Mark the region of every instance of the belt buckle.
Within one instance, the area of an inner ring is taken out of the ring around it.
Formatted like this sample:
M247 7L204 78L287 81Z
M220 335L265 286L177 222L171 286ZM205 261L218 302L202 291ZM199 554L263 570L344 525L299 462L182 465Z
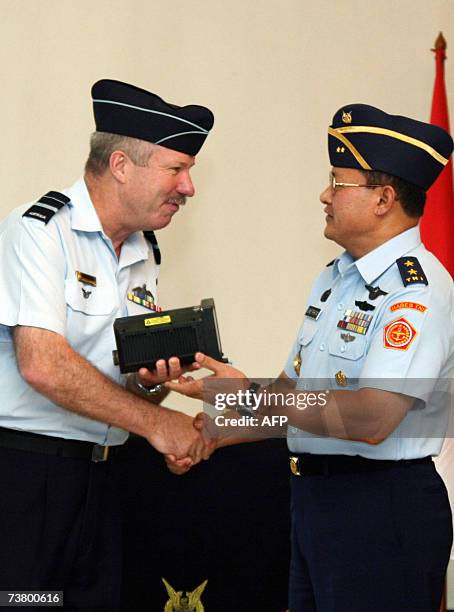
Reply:
M93 447L92 451L91 460L93 462L103 462L107 460L108 459L109 451L109 446L99 445L101 444L95 444Z
M295 456L290 456L290 469L292 474L296 476L301 476L301 473L299 467L299 458Z

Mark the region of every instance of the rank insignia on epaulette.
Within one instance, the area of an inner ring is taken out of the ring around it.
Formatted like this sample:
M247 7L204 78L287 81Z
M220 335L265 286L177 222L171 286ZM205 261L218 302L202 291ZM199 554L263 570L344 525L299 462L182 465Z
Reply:
M163 309L156 304L152 293L146 288L146 283L141 286L132 289L132 291L127 294L127 299L144 307L154 311L159 312Z
M24 217L28 217L37 219L41 221L46 225L54 215L63 207L70 202L70 198L59 192L54 191L50 191L43 196L22 215Z
M150 243L152 247L153 252L156 264L159 265L161 264L161 252L159 248L158 244L154 231L144 231L144 235L145 237Z
M403 257L396 260L404 286L415 284L423 284L428 285L428 281L422 268L417 258L415 257Z
M344 314L343 319L339 320L337 326L338 328L343 329L364 335L366 334L370 325L373 316L360 311L355 311L351 309L347 309Z

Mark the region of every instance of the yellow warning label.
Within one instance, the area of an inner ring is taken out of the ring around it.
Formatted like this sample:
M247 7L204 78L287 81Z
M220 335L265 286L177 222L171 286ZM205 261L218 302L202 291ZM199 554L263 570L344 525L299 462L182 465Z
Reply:
M144 325L146 326L159 325L169 323L171 322L171 316L167 315L163 316L150 318L148 318L144 320Z

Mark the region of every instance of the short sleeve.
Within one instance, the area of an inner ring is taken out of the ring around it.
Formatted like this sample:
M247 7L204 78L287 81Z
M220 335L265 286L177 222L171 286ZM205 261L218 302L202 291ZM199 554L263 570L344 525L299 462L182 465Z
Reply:
M444 365L449 358L451 347L452 314L443 302L438 299L436 290L425 286L412 291L404 290L393 296L392 301L388 303L375 327L364 364L361 371L359 386L379 388L401 393L426 400L442 374Z
M65 285L65 257L56 224L45 225L37 220L10 217L1 230L0 239L0 286L2 290L0 305L0 324L7 326L23 325L44 328L64 335L66 318Z

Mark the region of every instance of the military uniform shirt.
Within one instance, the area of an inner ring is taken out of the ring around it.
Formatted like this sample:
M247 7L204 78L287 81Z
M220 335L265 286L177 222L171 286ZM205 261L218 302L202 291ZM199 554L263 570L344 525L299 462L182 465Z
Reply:
M56 405L25 382L18 371L12 339L12 328L17 325L43 328L64 336L71 347L103 373L117 383L124 384L126 378L113 363L112 352L115 348L113 326L114 318L150 312L143 306L127 299L128 293L145 284L148 298L156 302L156 282L158 270L151 247L141 232L132 233L123 244L119 259L116 254L110 239L104 232L84 181L80 180L63 192L71 201L58 211L46 225L38 219L22 216L30 205L16 208L0 226L0 365L3 383L0 388L0 426L65 438L84 440L101 444L116 445L124 442L128 434L124 431L74 413ZM77 272L96 278L96 286L89 285L77 279Z
M454 291L451 277L441 264L421 243L418 226L398 235L356 261L346 251L322 272L313 285L308 302L308 309L285 367L286 376L297 380L297 390L354 389L365 387L387 390L415 397L416 401L396 430L382 443L376 445L313 435L293 427L289 427L288 442L291 451L302 453L359 455L370 458L400 460L436 455L440 452L446 428L449 408L449 386L454 364ZM295 373L294 359L299 353L301 360L300 376Z

